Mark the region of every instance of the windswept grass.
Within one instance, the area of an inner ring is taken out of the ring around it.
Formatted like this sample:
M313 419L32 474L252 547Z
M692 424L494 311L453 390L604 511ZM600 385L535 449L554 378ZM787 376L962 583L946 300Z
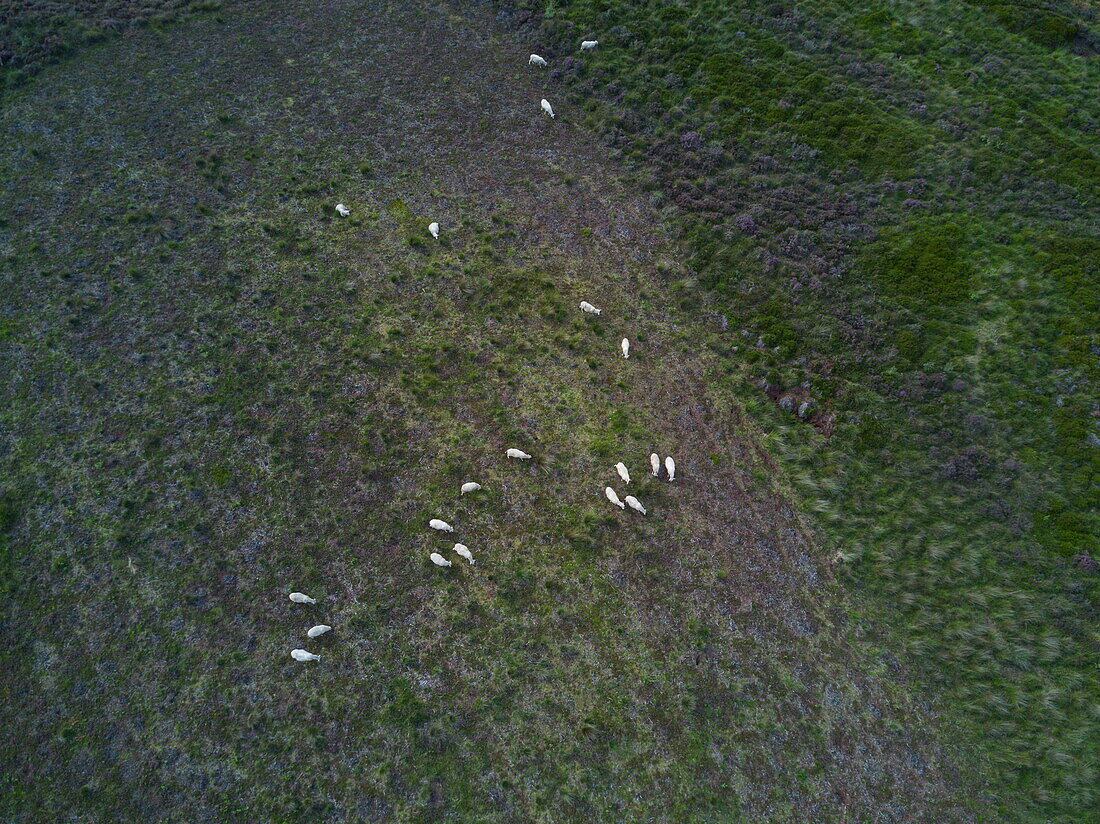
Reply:
M12 631L2 675L6 818L19 821L577 821L992 821L980 763L944 720L936 689L918 691L859 600L846 596L746 408L759 394L719 324L653 205L578 127L584 115L564 102L554 122L537 111L547 77L525 69L526 50L478 13L418 4L257 3L99 45L12 94L3 112L3 314L3 583ZM617 459L629 463L648 518L616 511L600 495ZM452 522L479 562L439 571L426 558L451 543L425 527L432 516ZM320 665L296 666L287 655L318 620L336 628L314 644ZM681 476L674 485L648 477L644 463L651 450L676 455ZM290 605L291 589L318 597L316 608ZM534 454L530 464L504 460L509 445ZM637 343L629 362L616 354L620 335ZM486 489L461 498L458 485L475 477ZM603 318L581 316L581 298L601 305ZM432 219L444 227L439 243L425 232Z
M551 75L586 113L585 121L652 192L694 270L674 299L721 330L714 351L730 362L733 386L765 390L750 411L783 425L768 441L797 482L851 588L865 594L885 645L904 650L929 683L943 686L1004 790L994 807L998 820L1092 821L1098 814L1097 556L1100 539L1096 492L1100 455L1096 238L1099 157L1095 8L1075 3L1007 4L905 0L874 9L836 0L766 3L642 3L580 0L550 4L501 2L501 17L551 59ZM599 35L600 50L580 55L579 39Z

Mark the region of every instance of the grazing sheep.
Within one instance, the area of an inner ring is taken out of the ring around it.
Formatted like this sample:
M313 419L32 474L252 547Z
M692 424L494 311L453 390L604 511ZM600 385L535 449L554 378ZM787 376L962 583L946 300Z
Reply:
M619 499L615 490L610 487L605 487L605 495L610 502L621 509L625 509L625 504Z
M623 338L621 342L621 347L622 353L624 358L629 358L630 344L628 338Z
M453 532L454 528L446 522L439 519L431 519L429 522L429 527L440 531Z
M670 456L665 457L665 467L668 474L668 479L670 482L675 480L676 465L674 459Z
M551 105L546 99L541 99L541 106L542 110L548 114L552 118L556 117Z
M312 639L314 639L330 631L333 627L326 625L315 625L307 631L307 636Z
M651 453L650 458L650 462L653 476L658 478L661 464L659 455L656 453Z
M630 484L630 477L626 465L619 461L614 468L625 483Z
M456 553L467 560L468 560L471 565L475 565L475 561L469 549L464 544L456 543L453 548Z
M633 496L626 496L625 501L628 506L646 516L647 511L637 498Z
M580 46L581 50L591 50L595 49L598 45L598 40L586 40L582 41Z
M580 306L581 310L587 313L598 315L602 315L602 310L599 309L586 301L581 301Z
M465 494L470 492L474 492L482 489L481 485L475 482L468 482L461 485L461 494Z
M506 457L524 460L530 460L532 456L526 453L521 450L513 448L509 448L506 452Z
M534 65L542 67L545 67L547 64L546 60L537 54L531 54L529 60L529 65L533 64Z
M433 222L429 224L428 229L433 238L438 239L440 231L440 227L438 222Z
M302 604L315 604L317 600L299 592L293 592L289 594L289 598L292 602Z
M430 555L430 559L432 563L440 567L451 567L453 563L436 552L432 552Z
M290 652L293 659L299 662L304 662L319 661L321 657L302 649L295 649Z
M342 217L346 217L350 215L350 209L341 203L335 206L335 211Z

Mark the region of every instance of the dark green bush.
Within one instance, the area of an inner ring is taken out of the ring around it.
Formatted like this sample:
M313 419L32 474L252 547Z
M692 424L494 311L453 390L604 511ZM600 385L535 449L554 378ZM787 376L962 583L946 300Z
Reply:
M991 11L1000 23L1010 31L1020 34L1040 45L1050 48L1056 48L1073 42L1080 32L1080 27L1063 13L1059 13L1049 8L1038 7L1024 3L1010 2L1003 0L971 0L974 4Z
M1075 509L1056 509L1042 513L1035 518L1035 533L1040 543L1047 552L1064 557L1087 551L1095 546L1094 538L1098 524L1084 513Z
M871 246L865 254L865 265L870 267L879 290L884 296L899 297L931 308L955 305L968 299L974 270L966 257L966 234L961 225L951 220L929 219L906 227L890 234Z
M895 337L895 344L898 350L898 356L910 364L915 365L921 363L924 350L921 333L914 329L908 328L898 331Z
M1040 267L1042 272L1052 278L1057 287L1062 304L1066 310L1053 331L1058 334L1052 345L1059 367L1078 369L1095 380L1100 380L1100 364L1094 353L1096 345L1100 345L1100 240L1095 238L1061 236L1046 240L1041 246Z

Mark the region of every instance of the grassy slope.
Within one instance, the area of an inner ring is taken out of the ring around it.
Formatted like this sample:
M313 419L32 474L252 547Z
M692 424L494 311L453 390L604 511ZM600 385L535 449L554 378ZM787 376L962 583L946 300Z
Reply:
M830 439L787 416L786 434L772 438L847 564L851 583L874 595L875 613L970 719L996 772L1022 793L999 813L1041 821L1095 819L1100 711L1096 629L1100 383L1097 366L1100 282L1096 200L1099 171L1095 12L1086 5L1055 3L1028 6L901 0L872 9L842 0L675 4L583 0L551 3L501 3L504 20L541 44L605 141L649 171L707 293L684 288L679 299L721 313L745 336L726 341L725 354L750 363L746 375L779 400L806 384L823 413L813 421ZM577 41L599 35L600 53L578 60ZM1050 16L1078 22L1059 28Z
M0 6L0 94L7 87L15 88L25 83L45 67L120 33L124 35L133 30L148 25L161 25L196 12L214 11L221 6L221 0L5 0Z
M670 285L685 275L654 211L579 129L569 104L552 123L537 113L545 75L528 70L514 41L493 41L490 19L462 20L446 7L330 2L253 6L97 47L11 96L3 112L3 272L4 582L11 638L2 674L6 817L14 820L471 820L960 821L988 819L990 799L977 792L971 759L944 744L954 739L894 657L875 649L783 488L781 476L740 404L753 393L721 350L721 328L680 307ZM613 511L599 494L618 458L628 461L650 518ZM426 555L446 543L424 527L433 515L451 520L480 563L437 571ZM322 665L294 666L286 654L318 619L337 628L316 644ZM650 449L677 454L683 479L666 486L644 476ZM507 464L500 455L513 443L537 455L533 464ZM605 307L603 319L583 318L574 307L584 297ZM291 607L291 588L318 596L317 608ZM615 357L620 333L638 342L629 363ZM473 476L487 491L461 500L457 485ZM445 226L438 245L423 230L432 218ZM349 220L334 218L335 201L354 209Z

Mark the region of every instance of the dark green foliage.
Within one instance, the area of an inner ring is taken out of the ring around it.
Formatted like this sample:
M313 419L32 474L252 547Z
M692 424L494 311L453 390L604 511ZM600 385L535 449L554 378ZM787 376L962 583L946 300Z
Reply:
M0 536L6 535L12 528L18 520L20 510L18 500L14 494L10 492L5 492L0 498Z
M969 299L974 270L968 259L968 240L962 226L952 220L928 220L903 226L865 249L863 265L887 299L901 299L918 306L925 312L939 314L939 308L948 310Z
M1058 236L1040 245L1040 266L1042 271L1052 279L1058 290L1063 304L1072 309L1064 319L1057 342L1063 364L1067 366L1085 366L1096 376L1097 360L1086 356L1085 351L1090 341L1096 343L1100 321L1100 239L1080 236L1072 237Z
M784 48L768 36L744 41L741 53L732 52L713 54L705 58L692 74L682 60L677 64L686 76L693 76L694 83L689 94L701 105L709 105L709 110L725 132L733 138L756 128L779 126L793 131L834 158L858 163L870 171L904 172L911 169L915 154L920 148L920 128L897 121L879 107L856 98L828 82L826 77L800 63L786 64L780 72L769 66L783 63ZM775 106L780 99L788 102L786 109ZM691 36L684 32L681 39L688 40Z
M894 343L898 350L898 355L910 366L920 364L923 360L922 356L925 351L921 329L906 328L898 331L895 336Z
M1006 0L967 0L993 13L997 20L1011 32L1021 34L1036 43L1049 48L1061 47L1073 42L1081 32L1079 25L1070 15L1077 11L1070 3L1053 0L1034 0L1030 2L1010 2Z
M1054 508L1036 515L1036 534L1044 550L1053 554L1068 558L1072 558L1091 546L1097 526L1095 517L1091 518L1076 507L1069 509Z

